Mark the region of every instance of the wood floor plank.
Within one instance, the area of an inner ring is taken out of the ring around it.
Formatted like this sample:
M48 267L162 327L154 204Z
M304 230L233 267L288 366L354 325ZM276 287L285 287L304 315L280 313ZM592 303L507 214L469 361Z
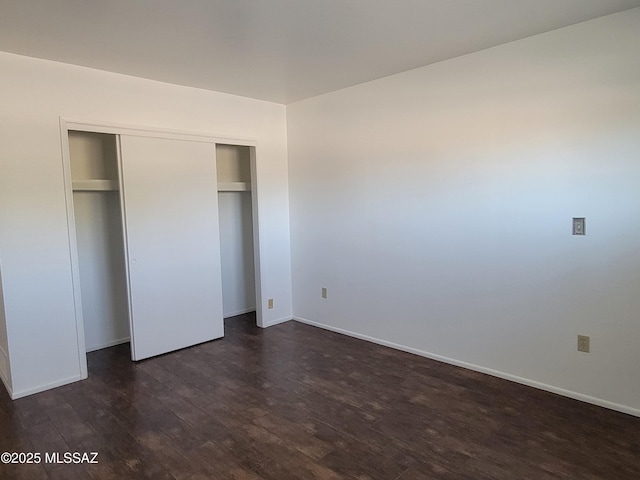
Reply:
M405 480L429 479L636 480L640 478L640 419L499 379L291 321L266 329L256 328L254 315L246 314L225 321L225 338L136 363L130 360L130 347L125 344L88 354L89 379L11 402L5 392L0 393L0 450L23 452L99 452L98 464L0 465L0 479L175 479L298 480L314 479Z

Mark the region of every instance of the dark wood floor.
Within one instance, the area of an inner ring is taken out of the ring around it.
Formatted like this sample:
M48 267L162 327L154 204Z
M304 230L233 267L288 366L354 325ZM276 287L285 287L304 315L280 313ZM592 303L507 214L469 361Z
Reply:
M98 464L0 465L0 478L50 479L299 479L539 479L640 479L640 419L487 376L293 322L260 331L249 314L226 321L226 338L138 363L129 361L128 344L88 354L90 379L12 402L5 393L0 394L0 452L98 452Z

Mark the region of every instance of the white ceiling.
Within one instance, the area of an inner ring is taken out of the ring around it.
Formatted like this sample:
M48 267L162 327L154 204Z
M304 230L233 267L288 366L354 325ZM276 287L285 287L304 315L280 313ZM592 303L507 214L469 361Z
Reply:
M639 6L639 0L0 0L0 50L173 83L284 103L288 103L594 18Z

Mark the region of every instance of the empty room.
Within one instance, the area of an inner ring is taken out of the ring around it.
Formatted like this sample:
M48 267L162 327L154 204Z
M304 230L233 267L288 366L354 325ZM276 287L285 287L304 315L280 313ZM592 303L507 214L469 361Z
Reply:
M0 0L0 379L0 479L352 479L367 480L462 479L639 479L640 467L640 0L158 0L153 2L53 0Z

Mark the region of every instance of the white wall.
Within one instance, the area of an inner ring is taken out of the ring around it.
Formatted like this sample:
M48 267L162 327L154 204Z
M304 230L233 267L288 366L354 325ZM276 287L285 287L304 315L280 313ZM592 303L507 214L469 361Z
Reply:
M225 318L255 310L255 286L254 277L252 215L251 192L219 192L218 198L221 250L223 304L223 313Z
M300 319L373 339L640 415L640 174L640 9L635 9L296 103L287 107L291 212L294 315ZM587 236L571 236L571 219L585 215ZM591 354L576 352L576 334L591 335ZM328 299L321 300L321 287L328 287Z
M117 190L108 192L74 192L74 212L79 263L80 285L85 343L85 348L87 352L126 342L130 339L124 245L120 204Z
M14 397L77 379L80 371L77 349L69 248L62 168L59 116L209 133L256 140L262 286L262 306L266 308L266 298L276 298L276 308L264 311L264 322L269 324L291 317L291 294L286 129L285 106L191 88L182 87L53 62L0 53L0 158L2 174L0 178L0 249L3 261L3 285Z

